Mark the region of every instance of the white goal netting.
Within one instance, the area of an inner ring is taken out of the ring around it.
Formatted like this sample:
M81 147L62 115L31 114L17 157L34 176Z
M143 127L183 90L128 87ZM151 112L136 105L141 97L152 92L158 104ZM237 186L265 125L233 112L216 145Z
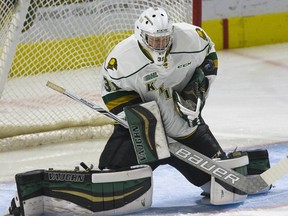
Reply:
M109 51L119 42L133 33L135 21L143 10L149 7L159 6L165 8L174 22L184 21L192 23L192 0L8 0L0 2L0 115L0 151L20 147L49 143L92 138L109 135L111 128L111 120L95 111L60 94L46 87L47 80L51 81L84 98L102 106L99 69Z

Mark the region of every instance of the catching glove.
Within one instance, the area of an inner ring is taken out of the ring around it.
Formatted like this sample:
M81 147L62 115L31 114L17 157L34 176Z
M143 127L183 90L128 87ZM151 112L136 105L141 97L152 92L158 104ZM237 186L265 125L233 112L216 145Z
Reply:
M199 66L198 68L196 68L194 73L191 79L187 85L183 90L181 93L181 97L182 96L184 100L190 100L194 102L196 105L198 102L198 98L200 98L201 102L200 106L200 110L202 110L205 104L205 94L208 87L209 82L205 75L203 71Z
M180 116L188 122L189 127L195 127L195 126L200 124L199 114L200 114L201 99L198 96L197 101L197 103L195 103L191 100L184 100L174 89L172 94L175 106L176 109Z

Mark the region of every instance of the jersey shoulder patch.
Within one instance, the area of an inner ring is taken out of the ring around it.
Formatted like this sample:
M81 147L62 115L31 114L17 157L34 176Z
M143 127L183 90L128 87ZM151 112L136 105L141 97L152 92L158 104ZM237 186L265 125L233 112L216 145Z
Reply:
M116 71L118 67L117 60L117 59L113 57L111 58L110 59L107 65L107 69L114 70L115 69Z
M143 68L150 62L144 55L139 47L138 42L134 36L133 35L125 39L115 46L114 48L108 56L104 64L104 70L108 73L111 78L116 79L128 78L132 76Z
M205 33L202 29L198 28L195 29L197 33L200 37L206 41L208 41L208 39Z

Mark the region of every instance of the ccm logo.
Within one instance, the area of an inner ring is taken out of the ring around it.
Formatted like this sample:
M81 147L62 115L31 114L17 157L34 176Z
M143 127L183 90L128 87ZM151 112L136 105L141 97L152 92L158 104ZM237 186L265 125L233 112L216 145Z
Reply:
M216 166L216 165L196 155L184 149L179 149L176 153L176 155L180 156L180 157L185 159L198 166L195 167L201 167L203 171L207 169L208 173L212 173L215 175L213 176L218 176L218 177L226 180L230 180L232 184L235 184L240 178L224 169Z

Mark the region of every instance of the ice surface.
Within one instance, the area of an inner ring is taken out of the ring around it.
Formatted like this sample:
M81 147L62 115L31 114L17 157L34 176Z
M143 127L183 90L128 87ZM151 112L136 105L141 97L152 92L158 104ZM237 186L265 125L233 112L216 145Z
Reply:
M288 153L288 53L288 43L240 49L232 49L218 52L219 58L219 69L218 76L211 89L203 114L205 120L216 137L225 150L230 151L237 147L241 149L251 147L267 147L270 152L270 159L273 164ZM138 213L138 215L175 215L180 216L184 215L199 216L269 216L273 215L282 216L288 216L288 195L287 176L275 183L274 187L268 194L249 197L244 204L229 206L206 206L201 203L200 189L187 182L173 167L163 166L156 169L154 173L154 191L152 208L144 212ZM5 213L16 190L14 182L14 177L17 173L41 168L46 169L51 167L62 169L72 169L82 161L86 163L97 165L99 155L104 146L105 140L88 141L53 145L0 153L0 216Z

